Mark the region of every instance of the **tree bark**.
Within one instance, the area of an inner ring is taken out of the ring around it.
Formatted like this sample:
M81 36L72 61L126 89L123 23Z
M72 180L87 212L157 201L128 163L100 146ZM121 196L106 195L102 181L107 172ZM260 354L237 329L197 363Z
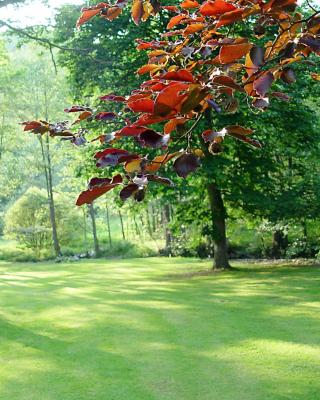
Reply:
M288 237L282 230L278 229L277 230L273 232L272 254L274 258L280 258L284 253L288 246Z
M122 235L124 241L126 240L124 226L122 215L120 210L119 208L118 212L120 220L121 225Z
M108 234L110 248L112 245L111 229L110 223L110 219L109 210L107 206L106 209L107 218Z
M209 198L211 213L213 233L212 237L214 246L214 263L213 268L218 270L229 269L231 268L229 262L227 241L226 234L226 212L223 200L220 189L213 183L208 183L207 188Z
M53 188L52 171L50 151L49 142L49 137L46 138L46 143L47 147L45 152L43 141L41 136L39 139L40 140L42 155L45 178L47 191L49 210L50 219L52 231L52 235L53 245L56 257L61 257L61 250L57 230L56 218L55 207L53 192Z
M165 244L165 248L166 254L171 255L172 245L172 235L169 225L171 219L170 206L169 204L165 204L164 207L163 212L164 226Z
M88 205L89 213L92 223L92 231L93 235L94 249L95 257L99 257L100 253L100 248L97 234L96 223L94 206L91 204Z

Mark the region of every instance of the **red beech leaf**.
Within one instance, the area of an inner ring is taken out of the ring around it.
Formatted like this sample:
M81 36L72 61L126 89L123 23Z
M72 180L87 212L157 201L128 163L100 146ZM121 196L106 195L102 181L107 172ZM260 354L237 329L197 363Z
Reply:
M176 111L177 106L182 102L186 95L180 93L188 89L189 85L185 83L176 83L174 82L166 88L160 92L156 98L154 108L154 114L157 116L165 116L172 112L172 111Z
M155 175L148 174L147 177L148 181L151 181L163 184L167 186L169 186L173 187L174 185L173 181L168 178L166 178Z
M215 143L219 143L223 141L227 130L223 129L219 131L207 130L202 133L202 137L205 143L210 143L214 142Z
M105 101L124 102L126 101L126 98L123 96L119 96L112 94L108 94L110 95L107 95L100 97L100 100Z
M95 158L98 160L96 166L99 168L103 168L107 166L115 166L122 162L125 162L130 154L128 151L122 149L108 148L95 154Z
M225 128L228 134L236 134L247 135L251 135L253 132L254 131L248 128L245 128L241 126L237 125L229 125L231 126L226 126Z
M155 157L149 164L145 166L145 170L148 172L156 172L164 165L174 158L181 154L180 152L176 152L174 153L170 153L172 154L166 153L166 154Z
M126 150L114 148L108 148L106 149L105 149L96 153L95 156L96 159L98 159L107 155L111 154L115 154L115 153L124 155L128 155L130 153Z
M124 136L137 136L141 134L143 132L147 130L148 130L148 128L141 126L127 126L118 131L116 135L121 137Z
M296 80L294 71L290 68L286 68L281 72L280 76L283 81L288 84L294 83Z
M164 126L164 132L165 134L169 134L175 130L176 130L177 126L185 124L187 120L184 118L176 118L169 120Z
M183 15L178 15L171 18L167 26L167 29L171 29L177 25L182 21L187 18L187 16L182 14Z
M250 52L246 55L246 59L245 63L246 71L249 77L258 71L264 63L264 49L260 47L256 46L253 46L250 50Z
M253 45L249 43L242 43L238 44L221 46L219 54L219 59L222 64L226 64L231 63L241 58L247 54Z
M36 134L43 134L49 131L49 123L44 121L24 121L26 122L22 122L21 125L24 125L24 131L31 131Z
M195 109L204 99L208 94L206 90L202 89L199 85L193 85L195 86L191 86L191 90L187 92L187 96L183 102L181 109L182 114L186 114Z
M156 41L156 40L149 42L144 41L140 39L136 39L137 44L138 42L137 50L156 49L162 48L163 46L167 45L167 42L165 41Z
M159 65L155 64L146 64L137 70L137 73L141 75L144 74L155 71L159 69L160 69Z
M197 1L193 0L187 0L183 1L180 5L182 8L187 9L192 8L196 8L200 6L200 5Z
M154 105L154 103L152 99L148 98L143 98L135 101L129 102L128 101L127 106L134 112L138 112L153 113Z
M161 6L161 8L166 10L170 12L179 13L180 11L178 7L174 6Z
M237 21L242 19L244 10L242 9L235 9L235 10L225 13L220 17L218 22L216 26L216 28L219 28L221 26L223 26L231 24Z
M110 6L106 3L100 3L95 6L91 7L83 7L81 11L82 13L80 17L77 22L77 27L79 27L100 13L102 9L109 7Z
M280 99L281 100L286 101L290 101L291 97L286 94L281 92L276 92L278 91L270 93L270 97L275 97Z
M122 176L119 174L111 178L98 178L100 177L93 178L89 181L88 188L91 190L96 187L99 187L111 184L118 184L122 183Z
M79 116L77 121L76 122L85 120L89 118L93 115L91 111L83 111Z
M164 117L149 115L151 114L144 114L132 125L135 126L139 126L150 125L161 122L165 121L171 118L171 116L169 115Z
M253 83L253 87L256 92L262 97L265 97L266 94L270 88L274 80L274 77L272 73L268 71L261 74Z
M139 188L140 187L136 184L132 183L126 186L121 190L120 195L121 200L125 201L126 200L133 196L134 194L138 192Z
M311 73L311 78L316 81L320 81L320 74L315 73Z
M191 72L185 69L180 69L182 70L175 71L171 71L164 74L160 76L161 79L168 80L177 81L194 83L194 78Z
M101 17L102 17L109 20L109 21L113 21L115 19L121 14L122 10L122 8L117 6L115 6L107 9L101 13Z
M233 137L239 140L251 145L255 147L260 148L262 147L261 143L257 140L249 138L246 134L244 134L233 132L228 132L228 135Z
M252 101L252 106L255 108L259 109L264 110L269 106L269 100L266 98L254 98L253 103Z
M212 83L216 85L219 85L231 88L232 89L239 90L237 91L243 92L244 90L241 86L234 81L234 79L228 76L224 75L218 75L220 76L216 76L212 79Z
M77 200L76 205L81 206L85 204L91 204L93 201L122 183L122 179L121 175L117 175L111 179L105 178L93 178L89 183L89 189L81 193Z
M118 117L117 116L115 113L111 112L99 112L95 117L96 120L104 121L108 121L113 120Z
M166 147L171 136L167 135L163 135L150 129L146 130L140 134L138 138L138 142L144 147L155 148L161 148Z
M132 18L135 24L138 25L139 25L141 21L144 14L143 0L133 0L132 11Z
M206 16L219 16L227 12L229 12L234 10L237 8L232 4L222 0L216 0L214 1L207 1L201 5L199 12L203 15Z
M194 34L195 33L200 31L205 28L205 24L201 23L192 23L185 29L183 33L186 35Z
M187 153L180 156L180 157L175 160L173 167L178 176L185 178L191 173L195 171L200 165L200 158L195 155L191 153Z
M64 109L64 112L69 113L80 112L87 111L91 111L91 108L83 106L75 105L69 108Z

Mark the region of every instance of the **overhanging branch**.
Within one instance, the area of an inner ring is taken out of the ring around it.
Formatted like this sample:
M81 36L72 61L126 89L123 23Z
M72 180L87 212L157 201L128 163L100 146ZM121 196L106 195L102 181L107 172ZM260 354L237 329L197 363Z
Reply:
M112 62L93 57L90 53L92 49L85 49L69 47L58 44L49 40L49 39L38 36L35 35L22 28L18 28L5 21L0 20L0 27L5 27L14 32L18 35L29 39L37 42L46 47L51 51L54 47L62 51L73 52L88 56L92 61L97 62L101 64L112 66L113 64Z

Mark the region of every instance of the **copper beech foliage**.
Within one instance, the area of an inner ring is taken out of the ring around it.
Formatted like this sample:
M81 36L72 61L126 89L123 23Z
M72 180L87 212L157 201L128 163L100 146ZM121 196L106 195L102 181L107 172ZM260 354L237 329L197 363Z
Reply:
M61 136L79 146L87 142L85 129L74 131L74 125L82 121L119 124L119 129L108 134L103 134L92 140L101 142L103 149L95 154L97 168L123 166L124 172L111 178L93 178L89 183L88 189L80 194L77 205L87 204L116 187L121 187L120 196L123 200L132 197L139 201L143 200L148 183L152 181L167 185L174 185L171 181L158 175L159 169L171 161L178 176L185 178L199 167L203 151L194 147L195 137L194 128L211 108L215 113L236 111L240 101L248 103L253 109L265 110L274 96L288 102L289 95L272 89L277 79L288 85L296 80L292 65L298 63L313 64L307 57L320 53L320 13L311 4L306 16L297 11L296 0L211 0L200 2L193 0L182 1L179 6L164 6L157 0L132 0L132 17L136 25L159 12L171 14L166 31L161 37L152 41L137 40L137 49L147 51L149 61L136 72L141 75L149 75L139 88L126 97L115 94L101 96L100 101L107 106L105 111L98 111L84 106L74 106L64 111L79 114L71 128L67 123L51 124L45 121L29 121L24 123L25 130L41 135L48 132L50 136ZM227 135L258 148L262 145L252 137L252 130L238 125L232 125L216 131L211 125L202 134L203 143L213 155L222 151L222 143ZM100 3L92 7L83 8L77 26L81 25L96 17L112 20L116 18L128 4L129 0L119 0L114 4ZM141 148L158 149L157 157L132 153L121 148L121 143L128 137L133 138ZM123 103L123 112L116 113L108 109L111 103ZM319 75L312 73L311 78L319 80Z

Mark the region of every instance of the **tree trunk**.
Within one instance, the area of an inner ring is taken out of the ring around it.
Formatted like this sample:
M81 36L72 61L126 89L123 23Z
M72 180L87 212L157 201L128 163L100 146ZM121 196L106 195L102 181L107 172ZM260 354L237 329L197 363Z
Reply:
M41 135L40 140L44 169L47 190L49 209L50 219L52 230L52 236L54 249L56 257L61 257L61 250L57 230L56 215L54 199L53 190L52 164L51 161L50 146L49 137L47 133L46 138L46 149L44 148L44 144ZM46 120L49 121L49 110L47 93L46 88L44 92L45 108Z
M94 206L91 204L88 205L89 213L92 223L92 228L94 247L94 252L95 257L99 257L100 253L100 249L99 244L97 233L96 224L95 213Z
M231 267L229 263L228 250L226 234L226 225L225 221L226 217L226 211L224 205L223 200L220 189L213 183L209 183L207 186L207 189L209 197L211 213L213 233L212 237L214 246L214 263L213 268L218 270L225 269L230 269Z
M108 230L109 244L111 248L112 245L111 229L110 222L110 218L109 211L108 207L106 207L107 221Z
M57 230L56 217L53 190L52 169L49 142L48 135L46 138L46 152L45 150L43 142L41 135L39 139L40 140L42 155L45 178L47 191L49 210L50 219L52 231L52 237L54 249L56 257L61 257L61 250Z
M278 229L273 233L272 256L276 258L280 258L284 253L288 246L288 237L282 230Z
M165 204L164 206L163 213L164 224L165 244L165 250L166 254L171 255L172 243L172 235L169 225L171 219L170 206L169 204Z
M124 242L126 240L124 227L122 215L120 210L119 208L118 212L120 220L122 233L123 238Z

